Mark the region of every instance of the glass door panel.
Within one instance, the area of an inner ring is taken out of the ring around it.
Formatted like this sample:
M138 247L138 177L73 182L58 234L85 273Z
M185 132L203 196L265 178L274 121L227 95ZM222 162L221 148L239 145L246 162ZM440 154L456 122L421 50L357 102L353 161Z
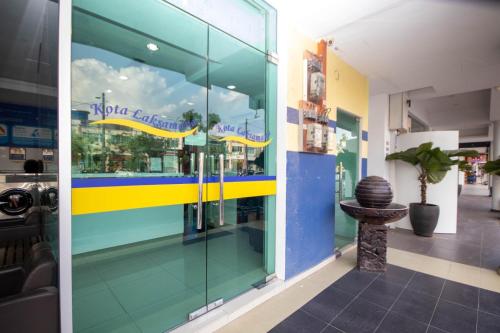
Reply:
M73 256L73 315L75 332L162 332L187 320L189 313L206 305L206 226L199 211L205 204L198 204L199 182L206 178L208 167L202 168L200 162L205 161L207 121L207 25L179 10L159 1L83 1L74 1L73 14L72 75L72 144L73 204L72 232Z
M335 221L335 239L337 248L341 248L355 241L357 233L357 222L342 211L339 203L343 200L351 200L355 198L354 191L358 180L359 170L359 119L339 110L337 112L337 125L336 129L337 141L336 176L336 198Z
M268 117L266 107L266 59L265 54L229 36L214 28L209 28L209 45L208 140L209 172L216 183L208 188L208 198L217 197L218 201L211 201L207 213L207 297L209 303L221 298L229 299L251 288L264 280L267 275L265 255L267 248L264 244L266 231L265 196L246 194L248 187L258 188L266 178L265 162L266 156L265 151L270 142L267 130ZM220 175L224 176L222 185Z

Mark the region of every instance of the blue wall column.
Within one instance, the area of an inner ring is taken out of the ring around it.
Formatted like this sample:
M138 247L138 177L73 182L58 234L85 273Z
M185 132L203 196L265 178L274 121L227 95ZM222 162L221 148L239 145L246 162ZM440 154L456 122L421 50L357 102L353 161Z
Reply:
M286 234L286 267L285 278L290 278L312 267L334 254L335 244L334 224L335 202L335 177L336 155L312 154L287 151L287 196L286 209L287 213Z

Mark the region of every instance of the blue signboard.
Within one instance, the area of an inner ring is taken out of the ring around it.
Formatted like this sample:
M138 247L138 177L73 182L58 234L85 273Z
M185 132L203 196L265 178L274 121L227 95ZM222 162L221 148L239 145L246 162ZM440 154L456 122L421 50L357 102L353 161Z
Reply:
M0 104L0 146L7 146L28 147L39 148L37 147L54 148L57 146L56 134L57 124L57 110L54 109L40 108L10 104Z

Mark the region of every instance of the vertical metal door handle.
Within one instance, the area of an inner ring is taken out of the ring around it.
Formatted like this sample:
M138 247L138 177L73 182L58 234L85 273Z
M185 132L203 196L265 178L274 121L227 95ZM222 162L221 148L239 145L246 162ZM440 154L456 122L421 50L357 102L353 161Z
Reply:
M224 155L220 153L219 158L219 172L220 184L219 191L220 189L219 197L220 195L219 202L219 223L221 226L224 225Z
M342 162L340 162L339 169L339 201L342 201L343 199L343 166Z
M203 186L204 164L204 153L200 151L199 155L198 168L198 197L197 218L197 229L200 230L202 229L202 218L203 196Z

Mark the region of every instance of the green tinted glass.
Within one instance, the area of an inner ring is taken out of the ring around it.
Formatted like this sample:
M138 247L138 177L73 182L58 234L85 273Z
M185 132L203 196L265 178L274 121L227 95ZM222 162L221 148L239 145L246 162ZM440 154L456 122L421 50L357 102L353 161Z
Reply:
M336 171L336 198L335 225L336 247L340 248L354 241L357 233L357 221L345 214L340 208L339 202L343 200L350 200L355 198L354 192L359 176L359 148L360 142L359 133L359 118L338 110L337 113L337 124L336 128L337 146Z

